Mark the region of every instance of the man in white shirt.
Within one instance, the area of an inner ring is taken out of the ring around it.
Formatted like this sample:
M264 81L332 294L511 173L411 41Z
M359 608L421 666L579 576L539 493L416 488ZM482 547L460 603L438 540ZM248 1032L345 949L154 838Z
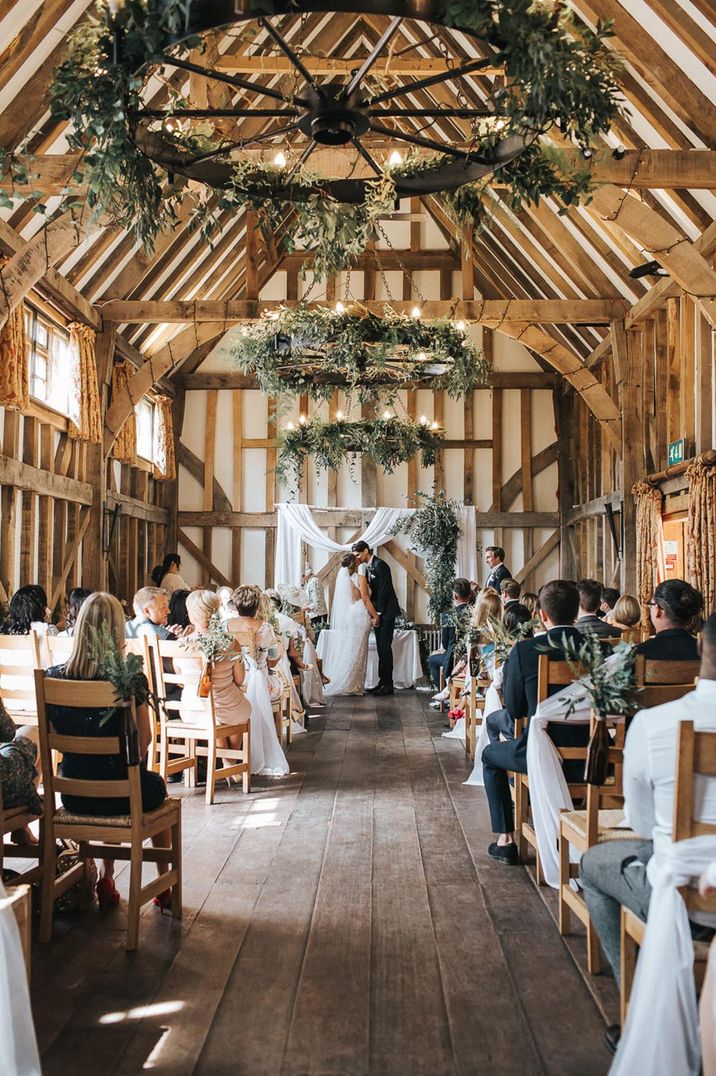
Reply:
M635 840L614 840L592 847L583 855L580 871L590 915L605 954L619 982L621 905L625 905L643 920L647 918L651 889L646 873L646 864L653 854L657 855L671 844L679 722L693 720L696 730L716 730L716 612L704 624L701 640L701 662L699 682L694 690L678 700L637 712L626 736L623 771L626 820L640 838ZM716 824L716 778L698 777L699 820ZM710 938L716 926L716 916L695 913L691 931L698 938Z

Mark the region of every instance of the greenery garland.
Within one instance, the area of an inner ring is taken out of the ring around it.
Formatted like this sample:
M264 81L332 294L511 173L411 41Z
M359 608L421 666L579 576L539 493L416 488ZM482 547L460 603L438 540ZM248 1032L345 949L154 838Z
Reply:
M281 478L293 477L298 486L307 457L313 456L317 470L338 470L345 461L353 461L359 454L366 453L388 474L392 474L396 466L420 453L423 467L433 466L444 437L444 430L410 420L402 420L394 416L386 419L324 422L317 417L294 428L288 427L279 434L279 455L276 471Z
M416 495L420 507L410 516L399 520L393 530L394 534L405 534L424 559L424 572L427 586L429 611L434 623L439 625L441 616L452 608L452 584L455 576L460 528L458 512L460 506L458 502L447 498L443 490L430 495L420 491Z
M444 389L457 400L488 379L490 367L464 328L448 320L427 322L386 309L382 317L370 314L358 303L340 311L330 307L283 307L243 327L229 354L244 373L255 374L262 392L275 397L306 394L315 400L330 400L338 379L350 399L355 394L361 402L374 401L379 388L384 403L392 404L402 383L424 380L432 389Z
M51 89L51 116L57 122L69 121L68 146L84 154L71 183L85 182L90 206L151 246L158 232L173 227L181 199L195 196L137 147L135 113L141 108L145 66L160 56L170 37L188 30L192 0L124 0L110 25L102 2L69 35L67 57L55 72ZM555 125L567 141L587 151L620 112L619 60L608 46L609 24L599 24L595 34L574 18L563 3L526 0L444 0L440 21L472 31L495 48L494 61L505 65L506 81L490 103L495 112L473 135L481 156L488 155L510 134L541 136ZM317 249L313 271L320 280L354 262L374 234L378 219L393 206L396 179L450 160L443 154L426 160L413 159L366 184L367 195L362 205L341 205L322 188L320 179L303 169L287 183L276 166L235 162L232 180L220 194L218 211L210 203L211 194L201 195L191 221L211 235L220 212L247 206L259 211L263 229L271 233L284 221L283 244L290 250L302 245ZM507 182L512 209L547 195L557 197L563 209L588 196L592 181L587 168L569 171L549 147L537 142L497 173L501 185ZM453 218L482 226L491 214L485 195L495 176L442 195ZM161 134L183 148L213 149L214 133L186 132L165 122ZM0 168L20 188L32 161L21 149L17 156L0 158ZM170 110L187 104L168 84ZM202 38L187 38L177 47L182 51L203 46ZM45 212L40 189L32 192L38 212ZM293 210L286 226L286 208Z

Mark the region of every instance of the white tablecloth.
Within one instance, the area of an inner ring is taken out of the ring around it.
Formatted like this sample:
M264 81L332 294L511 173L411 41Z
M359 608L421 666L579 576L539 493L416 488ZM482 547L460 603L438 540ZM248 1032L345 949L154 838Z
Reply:
M395 629L392 646L394 662L394 687L402 689L412 688L417 680L423 675L420 659L419 645L417 633L413 630ZM330 678L333 643L333 634L330 629L324 629L320 634L316 648L318 656L322 659L324 671ZM377 686L378 680L378 657L374 633L371 631L369 638L368 656L365 683L366 688Z

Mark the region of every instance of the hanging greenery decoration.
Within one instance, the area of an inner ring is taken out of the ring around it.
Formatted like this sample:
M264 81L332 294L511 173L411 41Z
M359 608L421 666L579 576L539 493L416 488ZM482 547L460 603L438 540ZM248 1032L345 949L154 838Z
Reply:
M206 157L221 151L227 140L211 125L180 118L189 103L166 77L164 118L143 128L137 116L144 106L143 93L148 66L204 46L203 38L189 36L197 0L121 0L110 17L105 0L84 17L68 38L66 58L55 71L50 91L52 120L67 123L68 147L81 152L81 161L65 193L84 183L91 208L114 225L129 229L149 247L159 232L174 226L181 201L194 200L190 221L211 235L225 212L245 207L258 210L262 228L290 251L300 246L315 247L314 271L319 280L353 263L375 234L376 224L406 192L400 185L407 177L432 173L432 186L457 222L472 221L480 227L490 218L491 200L486 196L495 179L508 190L507 203L514 209L550 194L565 208L588 197L592 182L589 169L569 166L542 137L556 128L555 142L576 145L587 155L621 111L619 60L607 43L611 27L600 23L594 34L561 3L531 3L526 0L445 0L435 9L434 21L475 35L492 47L491 62L504 65L505 80L489 97L488 114L474 123L468 153L494 164L495 172L448 192L440 186L441 170L457 158L448 154L412 158L363 183L358 201L339 199L332 182L300 166L287 174L272 165L225 157L228 180L222 181L217 198L208 188L200 194L181 177L182 164L199 150ZM3 156L0 167L19 191L33 166L25 145L19 147L16 160ZM138 136L143 131L177 150L176 168ZM512 136L532 143L517 157L501 167L501 149ZM382 87L380 78L358 107L369 108ZM29 195L44 212L43 193L38 185ZM275 15L294 8L278 2L267 6ZM248 5L236 3L237 20L247 20ZM254 32L247 21L245 41Z
M246 324L229 353L243 373L254 374L263 393L271 397L306 395L317 401L330 399L338 383L351 399L354 395L361 402L374 401L378 390L385 404L393 403L400 387L407 383L445 390L457 400L488 379L490 368L481 350L477 349L464 326L447 320L431 322L385 310L382 316L371 315L363 306L354 303L345 309L301 305L267 313L258 321Z
M434 623L439 625L442 614L448 612L452 606L452 584L455 577L460 527L458 513L460 506L458 502L447 498L443 490L430 495L420 491L415 495L420 506L412 515L399 520L393 530L393 534L405 533L412 545L424 559L424 572L427 585L429 611Z
M276 471L281 478L295 479L296 486L300 481L304 466L309 457L313 457L316 471L338 470L345 461L353 462L358 455L366 453L388 474L392 474L396 466L420 454L422 466L426 468L434 464L444 437L444 429L392 416L384 419L350 421L342 419L327 423L316 417L298 426L288 426L279 435L279 456Z

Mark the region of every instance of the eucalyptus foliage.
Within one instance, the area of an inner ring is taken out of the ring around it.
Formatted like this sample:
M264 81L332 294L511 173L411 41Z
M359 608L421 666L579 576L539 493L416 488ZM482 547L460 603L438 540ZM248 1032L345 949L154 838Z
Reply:
M564 653L565 659L577 678L582 679L587 694L591 697L593 708L599 717L629 713L633 708L637 690L634 675L636 655L635 648L626 642L620 642L611 650L593 633L587 631L579 642L565 634L557 645L550 639L550 645L559 647ZM575 708L578 700L572 698L568 707L568 713Z
M449 320L429 322L395 313L387 307L382 316L371 315L359 304L340 312L332 308L300 305L265 314L260 320L245 325L230 354L242 372L256 376L260 388L266 395L276 397L306 394L316 401L330 399L338 382L350 398L355 395L360 402L373 402L379 389L384 403L389 404L394 400L402 383L420 381L434 389L444 389L457 400L488 379L489 365L468 334ZM444 372L430 373L431 365L445 368Z
M133 698L138 706L147 702L149 698L148 684L143 671L143 660L138 654L121 652L107 624L102 623L99 628L90 627L89 656L95 667L95 679L111 682L120 700L127 703ZM100 724L104 724L117 713L120 707L111 707L101 712Z
M243 656L240 650L236 650L234 637L228 632L219 614L214 612L210 618L206 631L179 640L180 644L191 651L199 651L208 666L216 661L229 659L233 661L243 662Z
M460 528L458 516L459 503L446 497L442 490L431 495L421 492L415 494L420 506L411 516L399 520L393 530L394 534L404 533L424 559L424 572L427 586L429 610L434 623L439 624L441 615L452 608L452 585L455 575Z
M298 486L306 460L312 456L317 471L339 469L345 460L351 462L360 454L368 454L386 473L391 474L400 463L405 462L420 453L423 468L433 465L444 437L444 431L431 429L425 425L393 416L389 419L325 422L317 417L293 430L283 430L279 437L279 456L276 470L279 476L286 478L293 475Z

